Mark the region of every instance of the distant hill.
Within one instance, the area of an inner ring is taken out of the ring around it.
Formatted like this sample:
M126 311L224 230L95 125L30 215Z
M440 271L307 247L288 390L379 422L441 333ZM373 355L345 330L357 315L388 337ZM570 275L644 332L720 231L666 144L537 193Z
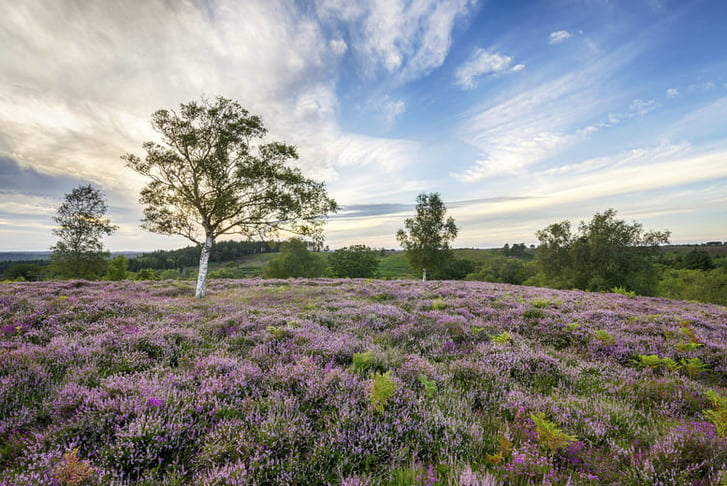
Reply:
M48 251L29 251L25 252L0 252L0 262L5 261L30 261L49 260L52 252ZM123 255L129 258L135 257L140 255L144 252L132 251L123 251L121 252L111 252L111 258L115 257L119 255Z
M27 261L46 260L50 259L51 251L29 251L27 252L0 252L0 261Z

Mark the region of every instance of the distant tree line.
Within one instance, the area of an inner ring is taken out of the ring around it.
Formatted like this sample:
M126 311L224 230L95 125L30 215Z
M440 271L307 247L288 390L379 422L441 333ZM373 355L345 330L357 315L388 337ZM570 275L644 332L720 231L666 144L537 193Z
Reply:
M162 270L176 269L182 272L185 268L197 266L202 251L199 246L190 246L174 250L158 250L150 253L146 253L129 259L129 271L137 272L143 269ZM264 253L279 252L280 242L248 241L230 241L218 241L210 251L209 262L220 263L234 261L249 255Z

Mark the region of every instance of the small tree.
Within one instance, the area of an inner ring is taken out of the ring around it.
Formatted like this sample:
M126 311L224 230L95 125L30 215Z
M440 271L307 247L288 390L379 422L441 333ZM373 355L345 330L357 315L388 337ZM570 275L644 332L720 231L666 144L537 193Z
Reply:
M102 237L113 233L118 228L104 217L107 210L107 206L103 193L98 189L90 185L81 185L65 195L65 200L59 207L54 220L58 226L52 232L61 239L51 249L52 271L63 278L77 278L94 279L102 274L109 254L103 248Z
M426 280L427 270L435 270L441 267L451 256L449 243L457 237L458 229L452 217L445 219L446 208L438 193L422 194L417 197L416 216L405 220L405 229L399 229L396 235L397 239L405 250L410 264L416 272L422 272L422 279Z
M111 260L109 264L104 278L107 280L116 281L124 280L129 277L128 266L128 259L124 255L120 255Z
M332 276L342 278L372 278L377 276L379 265L379 253L364 245L354 245L336 250L329 256L329 262L331 270Z
M141 190L140 201L145 206L142 227L153 232L186 237L201 247L196 297L205 296L209 256L214 240L223 234L238 233L249 238L267 239L283 230L320 239L325 215L338 209L335 201L327 197L324 184L305 178L297 168L289 167L288 162L298 158L295 147L279 142L261 143L266 131L260 117L251 115L236 102L219 96L214 103L204 100L181 105L179 113L169 110L159 110L152 115L152 127L162 135L163 143L146 142L143 146L147 154L144 160L132 154L123 155L129 167L152 180Z
M290 278L303 277L307 278L320 277L324 275L326 270L326 265L321 255L308 251L308 245L302 239L294 238L281 244L279 255L265 266L263 270L264 277L269 278Z

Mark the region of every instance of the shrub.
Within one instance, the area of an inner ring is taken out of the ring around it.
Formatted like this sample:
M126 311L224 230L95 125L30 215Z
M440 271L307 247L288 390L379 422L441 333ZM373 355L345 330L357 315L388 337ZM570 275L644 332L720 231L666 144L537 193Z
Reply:
M263 276L266 278L293 278L306 277L311 278L324 276L326 272L326 264L320 254L309 252L307 243L300 239L294 238L281 244L279 255L268 263L263 270Z
M340 278L373 278L378 276L379 260L379 253L364 245L351 245L353 246L338 249L329 255L328 258L332 276Z
M397 388L397 384L392 380L390 371L383 374L379 373L375 373L371 380L370 402L374 410L383 413L388 402L393 396Z

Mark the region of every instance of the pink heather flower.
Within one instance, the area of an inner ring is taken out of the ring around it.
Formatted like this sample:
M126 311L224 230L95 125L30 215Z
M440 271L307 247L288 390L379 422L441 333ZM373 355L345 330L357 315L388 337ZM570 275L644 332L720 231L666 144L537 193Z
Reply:
M147 406L152 407L162 407L164 403L163 399L155 397L149 397L147 401Z

